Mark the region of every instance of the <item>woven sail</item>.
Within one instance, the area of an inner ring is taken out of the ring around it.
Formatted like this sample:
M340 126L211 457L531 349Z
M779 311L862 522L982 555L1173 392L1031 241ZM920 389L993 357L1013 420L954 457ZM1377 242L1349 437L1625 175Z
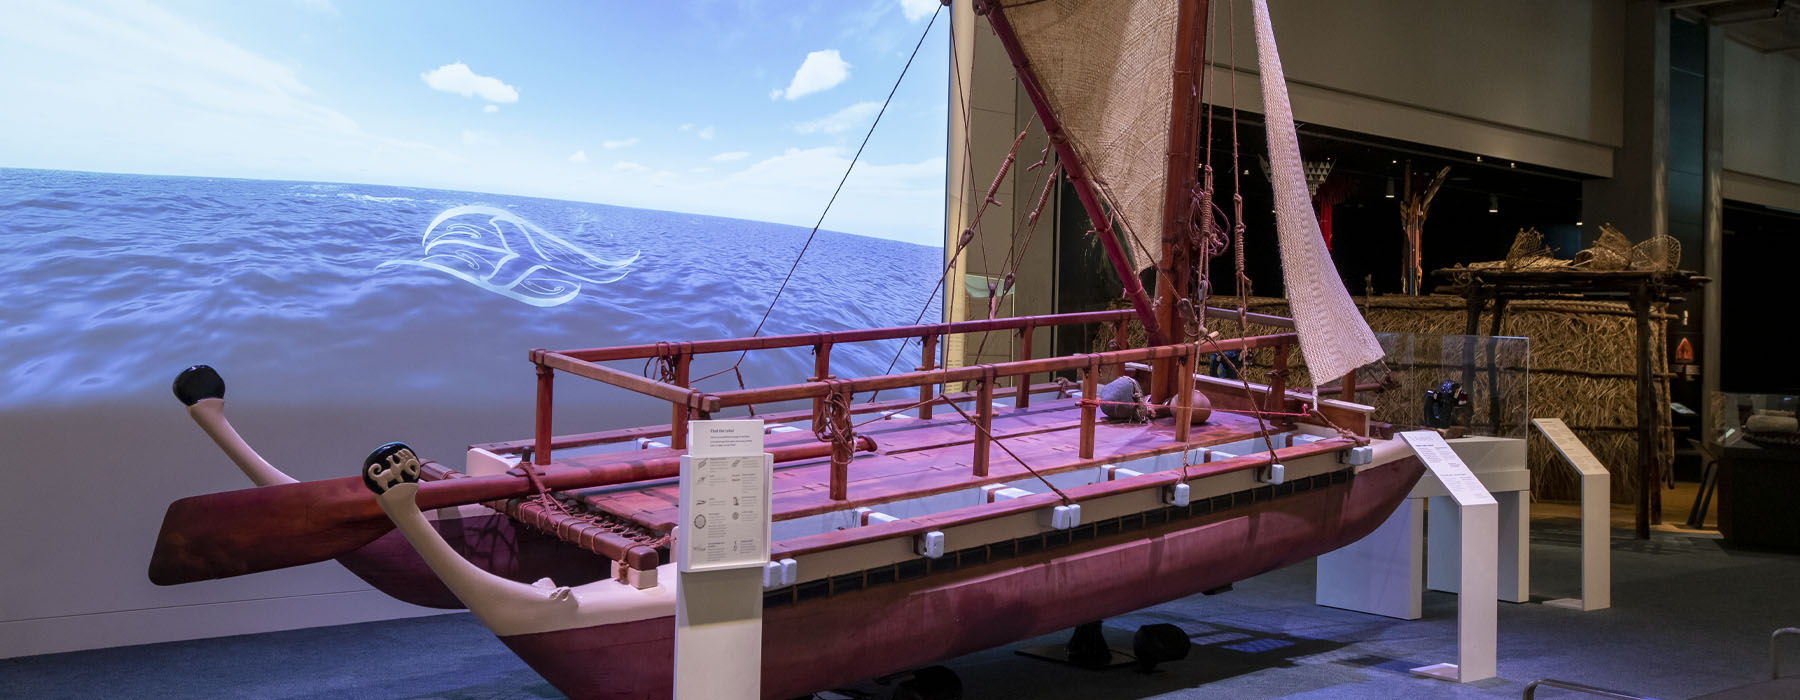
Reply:
M1270 22L1266 0L1252 0L1278 227L1284 283L1304 358L1315 386L1382 358L1382 350L1345 289L1326 248L1311 206L1284 76Z
M1160 260L1164 188L1168 149L1178 0L1045 0L1005 6L1005 11L1046 97L1075 150L1119 219L1137 270L1143 270Z

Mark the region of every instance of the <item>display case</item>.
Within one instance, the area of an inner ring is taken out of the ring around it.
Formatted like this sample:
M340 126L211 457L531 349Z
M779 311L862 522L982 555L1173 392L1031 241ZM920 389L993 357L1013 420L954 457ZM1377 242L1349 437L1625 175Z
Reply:
M1800 419L1795 418L1800 399L1790 395L1727 393L1712 394L1714 424L1711 431L1709 450L1718 457L1717 514L1720 533L1731 545L1782 550L1800 550L1800 508L1794 507L1800 496Z

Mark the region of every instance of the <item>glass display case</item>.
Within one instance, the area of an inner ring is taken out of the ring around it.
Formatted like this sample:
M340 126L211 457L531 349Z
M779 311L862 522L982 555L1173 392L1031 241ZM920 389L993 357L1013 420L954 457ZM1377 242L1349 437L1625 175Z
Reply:
M1529 428L1529 339L1523 337L1446 335L1411 333L1377 333L1377 338L1386 352L1383 362L1399 387L1388 388L1372 402L1378 407L1374 419L1393 424L1396 430L1431 428L1445 431L1450 436L1484 436L1526 438ZM1365 386L1382 380L1380 368L1365 368L1358 375Z

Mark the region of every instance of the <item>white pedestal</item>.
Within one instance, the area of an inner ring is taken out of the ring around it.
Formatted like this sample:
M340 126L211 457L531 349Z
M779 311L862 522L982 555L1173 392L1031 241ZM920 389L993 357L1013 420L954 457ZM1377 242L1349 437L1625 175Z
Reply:
M1429 471L1397 510L1381 527L1360 541L1318 557L1316 604L1408 620L1421 618L1421 601L1424 588L1458 593L1463 541L1461 519L1446 487ZM1498 558L1493 596L1509 602L1527 602L1530 596L1528 531L1530 477L1525 460L1524 439L1477 437L1446 441L1497 501L1495 546ZM1426 538L1427 502L1432 504L1429 514L1430 538Z
M678 700L754 699L760 697L760 684L763 625L763 592L761 567L678 573L677 594L674 697Z

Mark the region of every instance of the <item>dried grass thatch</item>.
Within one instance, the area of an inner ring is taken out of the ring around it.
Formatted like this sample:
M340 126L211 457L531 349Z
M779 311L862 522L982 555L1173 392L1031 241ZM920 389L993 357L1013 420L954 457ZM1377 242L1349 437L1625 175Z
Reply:
M1529 338L1529 358L1510 357L1504 344L1497 348L1496 364L1502 415L1499 434L1514 437L1530 436L1529 459L1535 495L1558 500L1579 498L1578 483L1573 472L1525 421L1532 417L1560 417L1612 473L1613 502L1634 503L1638 489L1637 464L1635 326L1628 306L1622 303L1551 300L1523 300L1508 303L1500 335ZM1387 364L1402 388L1360 400L1377 405L1376 420L1407 427L1421 422L1424 392L1446 379L1463 380L1462 348L1451 341L1434 349L1423 346L1409 358L1391 358ZM1387 296L1359 299L1371 328L1378 333L1402 333L1426 336L1455 336L1465 333L1467 302L1455 296ZM1652 323L1652 363L1666 372L1658 388L1658 405L1662 407L1659 462L1667 469L1675 452L1668 414L1668 393L1663 323ZM1475 433L1485 433L1492 428L1486 342L1477 342L1473 352L1478 370L1470 393ZM1213 320L1208 325L1225 337L1279 333L1285 330L1255 324L1242 330L1235 321ZM1254 312L1285 316L1288 304L1281 298L1253 298L1249 309ZM1309 387L1313 383L1298 352L1293 354L1288 386ZM1251 352L1251 380L1261 381L1270 363L1269 349ZM1105 348L1113 333L1109 325L1101 325L1094 347ZM1133 347L1144 344L1142 330L1134 322L1128 332ZM1481 316L1478 334L1487 335L1492 323L1491 310ZM1360 379L1366 383L1380 378L1366 367Z

